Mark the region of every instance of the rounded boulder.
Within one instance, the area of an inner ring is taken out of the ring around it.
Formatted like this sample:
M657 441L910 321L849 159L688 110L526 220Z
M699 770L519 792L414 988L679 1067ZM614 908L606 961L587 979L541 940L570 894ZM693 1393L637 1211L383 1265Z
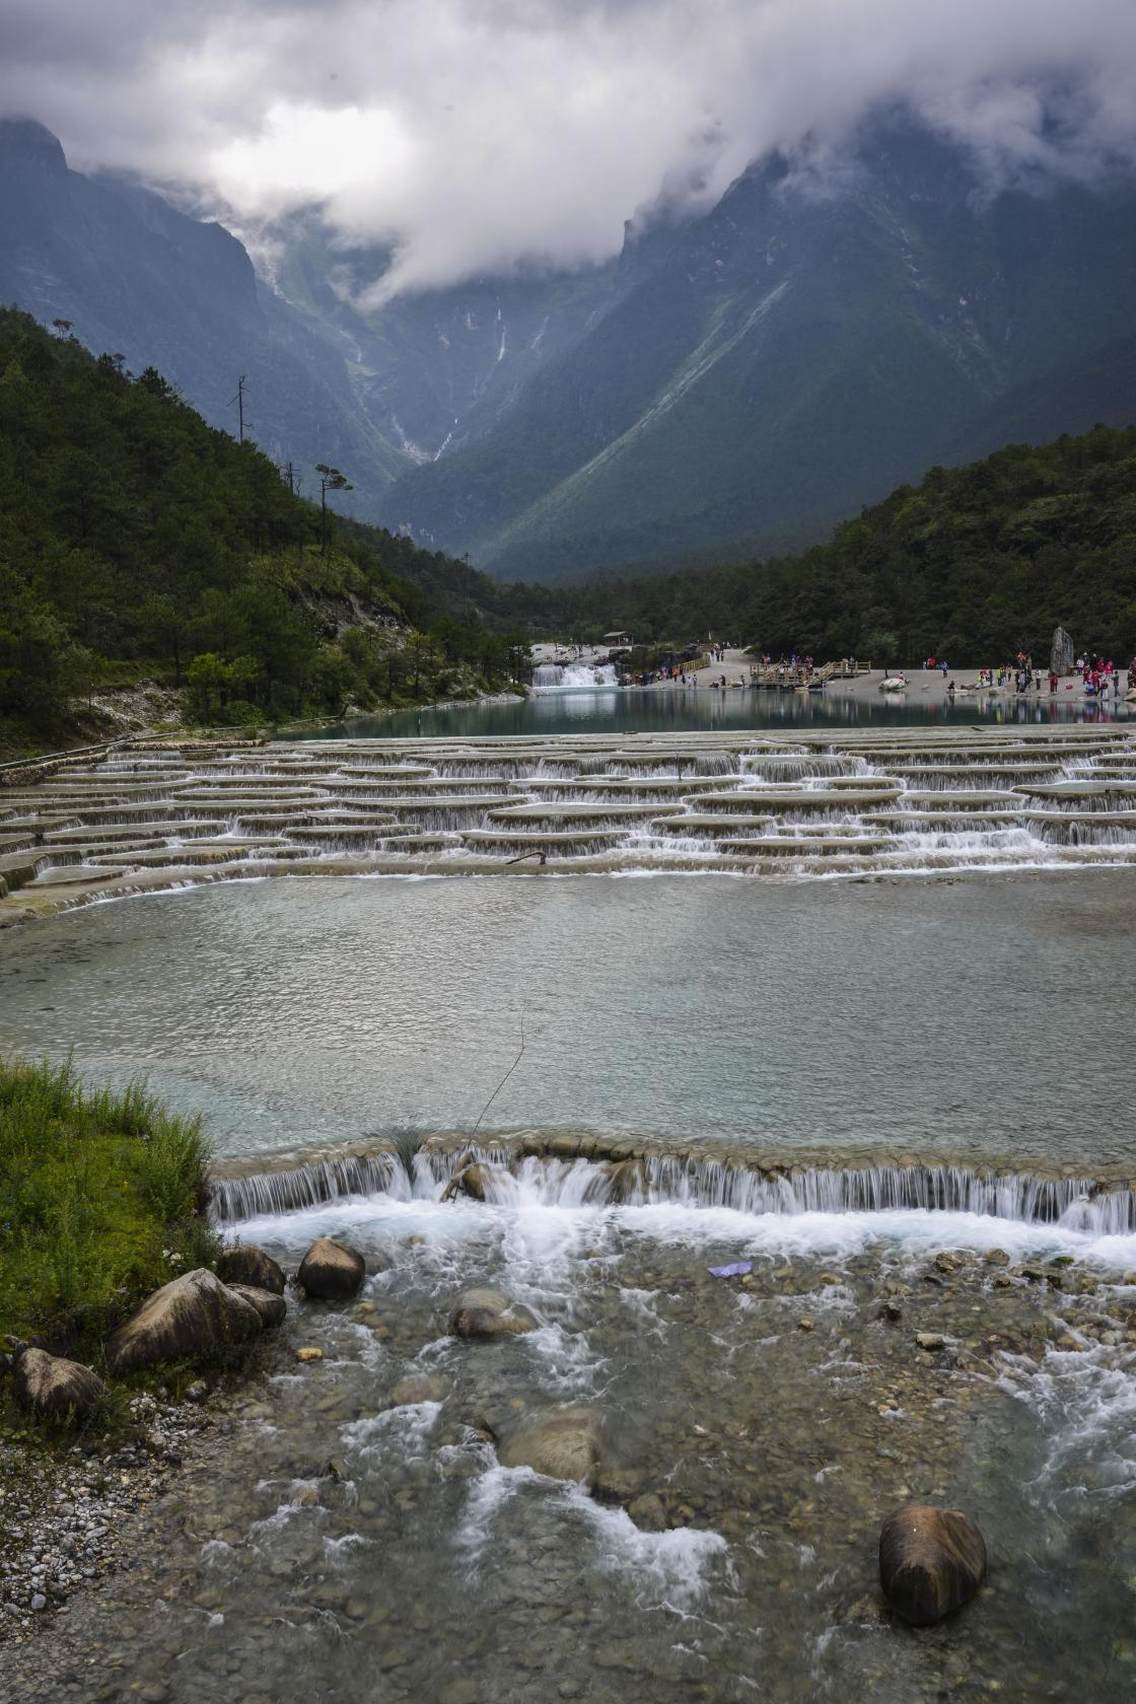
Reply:
M248 1301L256 1310L265 1329L279 1326L286 1317L286 1304L284 1296L274 1292L242 1283L235 1283L229 1286L233 1292Z
M38 1415L51 1418L85 1420L97 1412L109 1395L106 1385L91 1369L72 1360L52 1355L38 1348L26 1348L17 1358L14 1371L14 1393L21 1406Z
M262 1249L253 1245L235 1245L224 1250L216 1263L217 1276L226 1284L247 1286L281 1296L285 1294L285 1274L281 1266Z
M986 1545L978 1528L960 1511L911 1502L894 1512L882 1525L879 1548L880 1581L891 1609L914 1626L930 1626L962 1607L975 1596L987 1572Z
M185 1273L153 1293L131 1317L111 1335L106 1348L107 1363L116 1374L176 1359L207 1357L257 1336L262 1328L261 1315L248 1299L224 1284L214 1273L203 1268Z
M528 1309L514 1302L503 1292L488 1287L465 1292L459 1299L450 1316L449 1331L453 1335L472 1340L491 1341L527 1333L537 1329L537 1321Z
M346 1300L355 1296L361 1288L366 1274L365 1260L358 1252L346 1245L327 1238L318 1238L309 1248L299 1268L296 1281L308 1297L331 1300Z
M498 1458L502 1466L513 1468L525 1466L546 1477L582 1482L591 1487L599 1466L602 1443L602 1422L598 1411L588 1407L578 1406L544 1411L522 1422L498 1449Z

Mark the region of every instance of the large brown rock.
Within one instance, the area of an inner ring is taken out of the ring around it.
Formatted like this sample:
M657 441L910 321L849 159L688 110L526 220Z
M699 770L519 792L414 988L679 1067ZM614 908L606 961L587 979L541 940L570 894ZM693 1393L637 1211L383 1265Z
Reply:
M882 1525L879 1548L880 1580L891 1609L914 1626L931 1625L960 1608L976 1594L987 1572L986 1545L977 1527L960 1511L910 1502L896 1511Z
M309 1297L333 1300L343 1300L353 1298L362 1286L366 1273L364 1258L352 1248L328 1238L319 1238L311 1245L300 1266L296 1281Z
M602 1423L598 1411L588 1407L579 1406L544 1411L524 1420L499 1448L498 1459L506 1467L526 1466L547 1477L593 1483L599 1466L602 1442Z
M216 1264L217 1275L225 1284L244 1285L283 1296L285 1292L285 1274L281 1266L262 1249L253 1245L237 1245L223 1250Z
M234 1283L229 1286L233 1293L243 1297L255 1308L265 1329L279 1326L286 1317L286 1303L284 1297L272 1291L246 1284Z
M113 1372L120 1373L166 1361L210 1356L257 1336L263 1327L260 1313L247 1298L225 1285L214 1273L203 1268L185 1273L153 1293L129 1320L112 1334L106 1349L107 1361Z
M72 1360L52 1355L38 1348L27 1348L17 1357L14 1373L14 1393L21 1406L41 1416L57 1418L87 1419L97 1412L109 1395L107 1387L91 1369Z
M491 1288L479 1288L464 1292L450 1315L449 1332L462 1338L489 1341L523 1334L537 1329L537 1321L528 1309L514 1302L502 1292Z

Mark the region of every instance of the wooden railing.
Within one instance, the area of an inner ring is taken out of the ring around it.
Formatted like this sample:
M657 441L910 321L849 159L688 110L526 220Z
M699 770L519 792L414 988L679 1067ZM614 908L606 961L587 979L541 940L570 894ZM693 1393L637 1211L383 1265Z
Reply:
M752 684L760 687L790 689L801 686L821 687L831 680L853 679L872 672L872 663L854 663L845 658L828 662L810 670L785 664L751 666L750 675Z

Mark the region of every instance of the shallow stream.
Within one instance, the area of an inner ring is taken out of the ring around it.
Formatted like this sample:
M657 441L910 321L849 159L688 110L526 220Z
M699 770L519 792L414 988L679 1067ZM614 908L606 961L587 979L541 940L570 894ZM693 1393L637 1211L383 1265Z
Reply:
M118 1081L141 1069L181 1106L204 1110L232 1188L226 1235L260 1243L292 1269L315 1234L343 1235L373 1267L358 1304L289 1303L289 1320L175 1496L137 1519L138 1570L62 1617L41 1670L26 1660L19 1697L291 1704L743 1700L1131 1699L1136 1691L1136 1221L1108 1214L1134 1175L1129 980L1136 877L1124 869L924 884L759 884L716 878L273 880L97 905L0 937L4 1048L74 1055L89 1076ZM922 1634L882 1621L873 1591L879 1521L910 1495L963 1508L983 1527L992 1559L988 1587L956 1620ZM610 1457L602 1495L498 1465L495 1445L532 1413L567 1403L599 1410ZM467 1140L491 1150L516 1129L598 1135L609 1159L510 1158L484 1202L441 1196ZM255 1177L351 1152L389 1156L376 1184L282 1212L260 1212ZM539 1330L501 1344L464 1343L446 1332L457 1294L490 1282L533 1309ZM799 1181L786 1192L677 1186L659 1156L683 1153L687 1178L714 1179L698 1154L727 1151L729 1167L781 1166ZM887 1203L887 1178L916 1174L1015 1178L1013 1188L955 1193L950 1211ZM820 1180L854 1166L886 1182L866 1211ZM611 1163L639 1151L655 1184L615 1191ZM707 1267L742 1260L750 1274L718 1280Z

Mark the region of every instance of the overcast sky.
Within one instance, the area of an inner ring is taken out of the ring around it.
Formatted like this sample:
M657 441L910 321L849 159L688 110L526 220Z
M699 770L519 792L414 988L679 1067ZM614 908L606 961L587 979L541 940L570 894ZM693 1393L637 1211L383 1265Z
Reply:
M38 117L60 136L75 167L127 167L154 182L205 186L248 222L319 200L344 238L393 241L398 251L390 285L410 289L525 263L577 264L606 258L620 247L624 220L662 197L692 209L713 201L748 162L774 144L794 146L810 134L837 144L871 104L902 97L975 149L991 172L1029 166L1088 175L1111 155L1133 156L1136 133L1136 0L223 0L0 0L0 110ZM1062 124L1042 127L1047 104Z

